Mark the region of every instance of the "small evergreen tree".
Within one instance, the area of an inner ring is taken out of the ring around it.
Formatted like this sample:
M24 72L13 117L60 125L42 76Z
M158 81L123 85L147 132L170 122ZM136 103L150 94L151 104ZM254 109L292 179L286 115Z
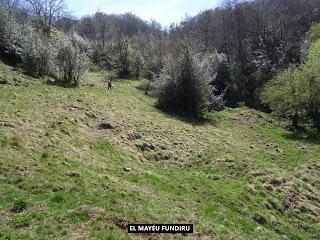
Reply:
M159 78L156 79L152 87L155 94L158 98L157 105L162 109L182 114L196 115L200 115L206 110L209 103L210 91L210 78L208 73L202 62L193 56L193 54L189 48L185 46L181 48L181 52L177 58L172 58L168 60L162 73Z

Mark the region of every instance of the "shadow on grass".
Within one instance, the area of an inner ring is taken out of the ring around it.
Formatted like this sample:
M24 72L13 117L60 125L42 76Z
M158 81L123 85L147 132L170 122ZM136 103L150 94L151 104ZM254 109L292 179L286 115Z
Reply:
M200 115L190 115L181 113L177 113L170 111L166 111L157 107L156 107L158 110L166 114L168 116L167 117L184 122L190 124L194 126L199 126L208 124L213 125L215 125L220 122L221 118L215 113L217 112L205 112L204 114Z
M58 79L56 79L53 81L50 79L45 82L49 85L56 86L64 88L74 88L78 86L69 85L71 84L66 84L65 82Z
M303 130L305 131L288 132L283 134L284 137L291 140L297 140L305 142L305 143L320 144L320 133L319 131L311 130Z

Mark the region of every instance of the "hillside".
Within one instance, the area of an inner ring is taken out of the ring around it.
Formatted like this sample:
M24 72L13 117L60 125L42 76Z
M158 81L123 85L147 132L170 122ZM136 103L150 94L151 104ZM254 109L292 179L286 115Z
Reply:
M281 124L270 116L247 108L229 109L219 113L209 113L204 120L178 118L161 112L154 107L154 99L145 95L139 88L141 81L116 80L114 89L108 92L104 83L108 74L101 72L92 72L84 76L84 84L79 88L63 88L35 80L5 65L0 62L0 148L0 239L242 239L320 239L320 154L319 141L290 133L283 128ZM194 223L195 233L187 236L175 235L127 235L127 223Z

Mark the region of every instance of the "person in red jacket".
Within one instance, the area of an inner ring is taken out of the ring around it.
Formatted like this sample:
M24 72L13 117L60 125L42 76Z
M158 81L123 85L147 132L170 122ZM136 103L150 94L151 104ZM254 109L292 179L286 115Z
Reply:
M109 80L107 84L108 86L108 90L111 90L113 86L113 84L111 80Z

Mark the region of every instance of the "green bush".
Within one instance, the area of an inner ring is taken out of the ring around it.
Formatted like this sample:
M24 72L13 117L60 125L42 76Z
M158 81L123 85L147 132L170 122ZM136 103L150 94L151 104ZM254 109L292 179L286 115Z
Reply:
M290 119L294 128L298 128L299 124L312 124L312 126L318 130L320 130L320 38L312 44L309 50L309 53L304 63L297 67L291 67L278 75L266 85L262 95L262 101L270 106L270 107L278 116Z
M309 31L306 33L306 37L309 42L314 42L318 40L319 38L320 40L320 24L316 24L314 23L311 27Z
M301 76L302 82L301 80L300 86L302 90L303 101L305 102L306 106L306 110L309 118L316 129L320 130L320 39L311 46L309 55L307 59L306 63L302 64L300 68Z
M143 79L139 81L139 86L138 84L137 89L144 91L148 91L150 88L150 81L146 79Z
M262 102L270 106L270 107L277 116L290 119L292 121L292 125L296 128L298 127L299 123L305 116L304 104L302 101L301 90L299 87L299 78L297 70L294 68L290 68L279 74L266 85L264 90L262 94Z

